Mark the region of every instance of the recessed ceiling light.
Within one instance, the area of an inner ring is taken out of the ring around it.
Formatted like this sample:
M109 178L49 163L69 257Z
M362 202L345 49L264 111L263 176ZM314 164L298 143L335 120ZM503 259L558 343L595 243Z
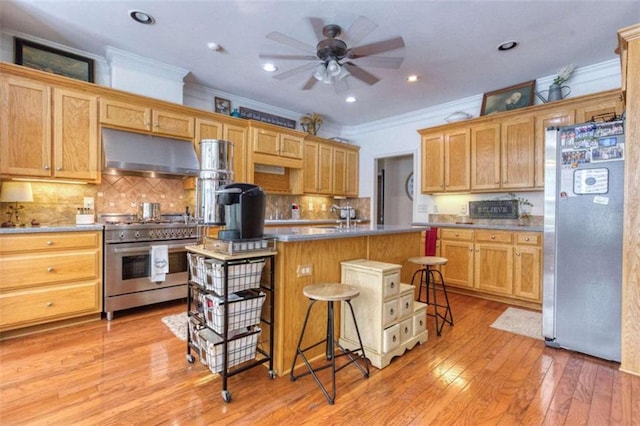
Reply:
M211 42L207 44L207 46L210 50L215 51L219 51L223 48L220 45L214 42Z
M419 80L419 76L415 75L409 75L406 80L411 83L416 82Z
M353 96L349 96L344 100L348 103L352 103L356 102L356 98Z
M274 64L270 63L266 63L262 65L262 69L267 72L275 72L278 68Z
M506 51L510 50L514 48L518 45L518 42L511 40L512 41L507 41L500 44L497 48L500 51Z
M155 20L152 16L145 12L136 10L133 10L129 12L131 18L137 22L142 24L149 25L154 24Z

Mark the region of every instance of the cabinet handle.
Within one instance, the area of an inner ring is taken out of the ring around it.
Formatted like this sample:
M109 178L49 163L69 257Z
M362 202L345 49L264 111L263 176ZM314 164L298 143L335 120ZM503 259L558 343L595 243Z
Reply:
M49 170L50 168L50 166L46 165L44 166L44 170Z
M159 124L158 123L154 123L154 127L157 128L159 128Z
M515 256L519 256L522 254L518 252L514 253L517 255Z
M50 301L46 303L46 306L49 307L53 306L53 303Z
M397 338L395 335L392 337L392 341L395 342L396 342Z
M491 235L491 237L490 237L492 240L495 239L495 235Z
M455 237L458 237L460 235L457 233L455 233Z
M395 283L393 282L390 283L390 288L393 289L395 288Z
M499 184L500 182L499 181L495 181L495 184Z
M57 166L56 171L62 171L62 167L58 167Z
M529 242L527 241L530 241L530 239L531 238L527 237L526 236L525 241Z
M408 330L409 331L407 326L406 328L405 326L404 333L407 334L408 334Z
M47 270L47 272L53 272L54 270L54 268L52 267L48 267Z
M423 320L420 320L419 323L420 326L423 326L424 324Z
M53 245L53 241L48 241L45 243L49 246Z
M406 303L405 306L406 309L408 309L410 305L409 303Z

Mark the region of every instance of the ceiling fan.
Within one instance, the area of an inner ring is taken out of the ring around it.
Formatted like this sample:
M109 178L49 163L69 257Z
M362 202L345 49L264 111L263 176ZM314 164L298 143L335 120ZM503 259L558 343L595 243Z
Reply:
M366 70L361 66L379 68L398 69L404 59L399 57L373 56L378 54L405 47L403 37L397 37L360 46L356 46L378 26L366 17L360 16L345 33L339 25L331 24L325 25L320 18L309 18L319 41L315 48L311 45L288 36L279 32L272 32L266 35L266 38L307 53L306 55L268 54L259 54L260 58L282 60L302 60L313 61L308 63L275 75L275 79L284 80L300 73L314 70L302 89L309 90L319 81L328 84L333 84L337 93L348 89L347 77L351 76L369 85L375 85L380 79Z

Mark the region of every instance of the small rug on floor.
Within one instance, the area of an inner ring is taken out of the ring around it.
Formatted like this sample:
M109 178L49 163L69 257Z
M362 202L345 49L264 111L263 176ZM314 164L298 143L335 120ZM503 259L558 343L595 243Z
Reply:
M509 307L495 320L491 327L505 331L541 340L543 339L542 332L542 317L540 312L532 311Z
M160 320L167 326L174 335L183 341L187 341L187 335L188 331L187 327L188 321L187 312L183 312L181 313L172 315L164 317Z

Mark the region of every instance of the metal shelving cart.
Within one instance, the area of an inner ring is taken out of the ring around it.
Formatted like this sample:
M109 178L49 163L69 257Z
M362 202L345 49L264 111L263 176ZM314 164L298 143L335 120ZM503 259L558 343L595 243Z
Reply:
M189 289L187 299L188 322L189 328L187 342L187 361L192 364L195 360L191 350L197 353L202 363L207 365L212 372L220 374L222 379L222 398L227 403L232 400L227 385L227 378L267 362L270 379L277 377L273 367L274 327L274 295L275 243L255 242L255 249L234 251L224 246L222 251L214 245L214 250L208 250L206 245L187 246L189 265Z

